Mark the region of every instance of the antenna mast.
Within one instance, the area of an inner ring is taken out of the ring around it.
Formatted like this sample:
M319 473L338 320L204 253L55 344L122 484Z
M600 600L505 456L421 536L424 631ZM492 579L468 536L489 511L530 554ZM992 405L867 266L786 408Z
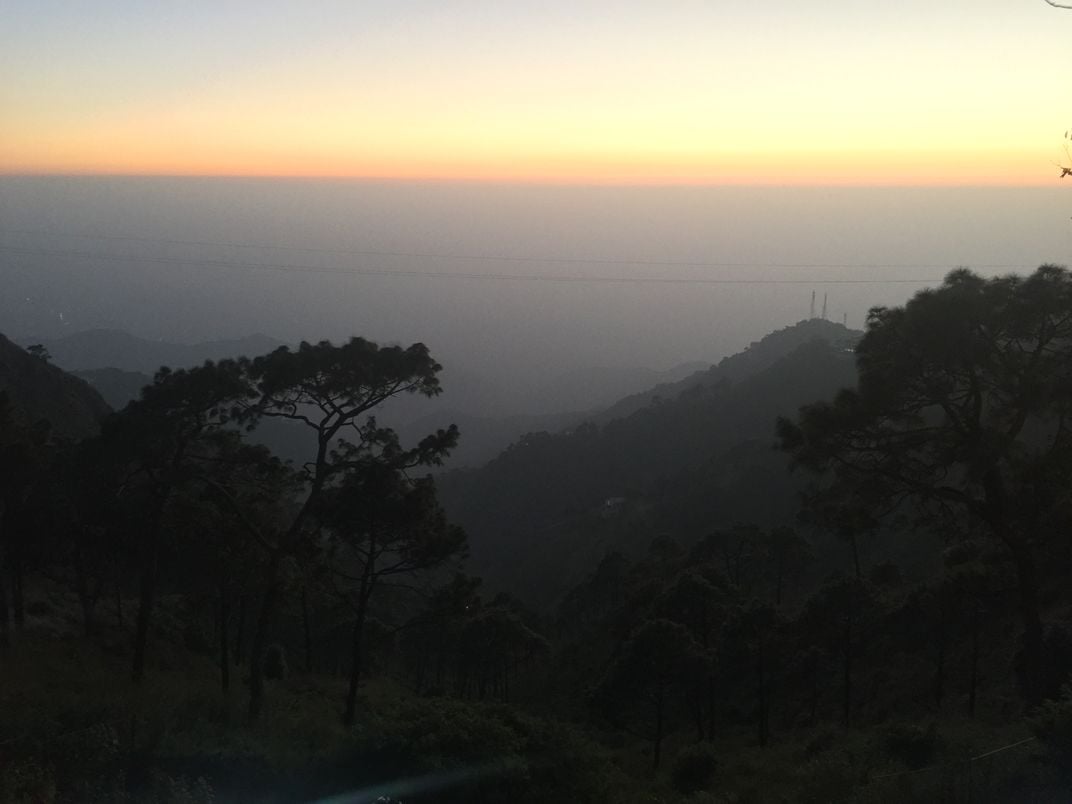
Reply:
M813 289L811 296L811 301L809 319L815 319L815 307L816 293Z
M827 321L827 296L829 295L824 293L824 296L822 310L822 319Z

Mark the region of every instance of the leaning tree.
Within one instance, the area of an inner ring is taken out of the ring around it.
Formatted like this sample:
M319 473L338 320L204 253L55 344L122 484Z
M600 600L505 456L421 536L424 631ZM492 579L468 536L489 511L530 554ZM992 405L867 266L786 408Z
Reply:
M356 337L339 346L326 341L313 344L303 342L296 351L285 346L245 364L246 377L255 396L236 400L237 418L251 428L267 419L285 420L304 433L310 446L310 458L301 468L304 489L292 517L271 540L251 648L249 717L256 720L262 708L264 687L264 658L284 587L284 564L308 544L319 530L318 514L323 514L322 498L345 479L380 463L395 470L436 463L458 440L455 426L429 435L409 450L402 450L390 429L378 427L371 414L388 400L404 394L437 395L441 389L437 374L441 369L424 344L416 343L408 347L384 346Z

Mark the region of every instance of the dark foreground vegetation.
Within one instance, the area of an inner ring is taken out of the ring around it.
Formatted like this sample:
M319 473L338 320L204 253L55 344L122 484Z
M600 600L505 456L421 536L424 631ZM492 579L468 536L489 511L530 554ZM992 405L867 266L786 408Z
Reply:
M901 308L872 310L863 336L817 320L786 329L685 383L628 400L568 432L528 436L482 470L431 476L460 436L452 426L407 445L374 417L396 395L439 393L438 366L424 346L382 347L358 338L158 373L139 398L112 414L89 388L48 363L48 354L0 343L0 610L0 801L342 801L611 802L1056 801L1072 788L1072 274L1046 266L1029 277L984 280L962 270ZM269 421L308 442L304 466L281 462L256 438Z

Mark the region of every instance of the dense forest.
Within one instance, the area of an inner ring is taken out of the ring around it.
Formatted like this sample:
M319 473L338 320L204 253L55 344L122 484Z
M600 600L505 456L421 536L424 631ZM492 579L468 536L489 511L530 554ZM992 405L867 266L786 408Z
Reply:
M440 395L442 368L426 345L380 345L358 337L220 357L189 368L160 368L144 387L129 366L77 377L60 369L43 346L23 348L0 336L0 801L741 802L1053 801L1066 799L1072 775L1072 273L1045 265L1029 276L985 279L962 269L899 307L871 309L864 333L814 317L778 331L711 367L629 397L553 431L527 433L483 466L443 471L442 462L467 436L454 425L403 436L381 418L399 398Z

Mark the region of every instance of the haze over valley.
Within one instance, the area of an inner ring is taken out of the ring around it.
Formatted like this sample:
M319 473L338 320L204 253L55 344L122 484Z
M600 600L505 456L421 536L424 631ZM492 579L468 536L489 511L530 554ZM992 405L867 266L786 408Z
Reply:
M712 363L779 327L807 318L814 290L817 316L827 296L829 319L860 328L870 306L898 304L960 265L991 275L1070 261L1072 240L1062 188L584 187L273 179L86 177L0 177L0 240L6 273L0 312L7 333L23 342L48 341L89 329L119 329L148 340L191 343L263 334L280 342L342 338L357 333L379 342L425 342L445 368L443 405L464 413L496 416L574 412L610 404L686 364Z

